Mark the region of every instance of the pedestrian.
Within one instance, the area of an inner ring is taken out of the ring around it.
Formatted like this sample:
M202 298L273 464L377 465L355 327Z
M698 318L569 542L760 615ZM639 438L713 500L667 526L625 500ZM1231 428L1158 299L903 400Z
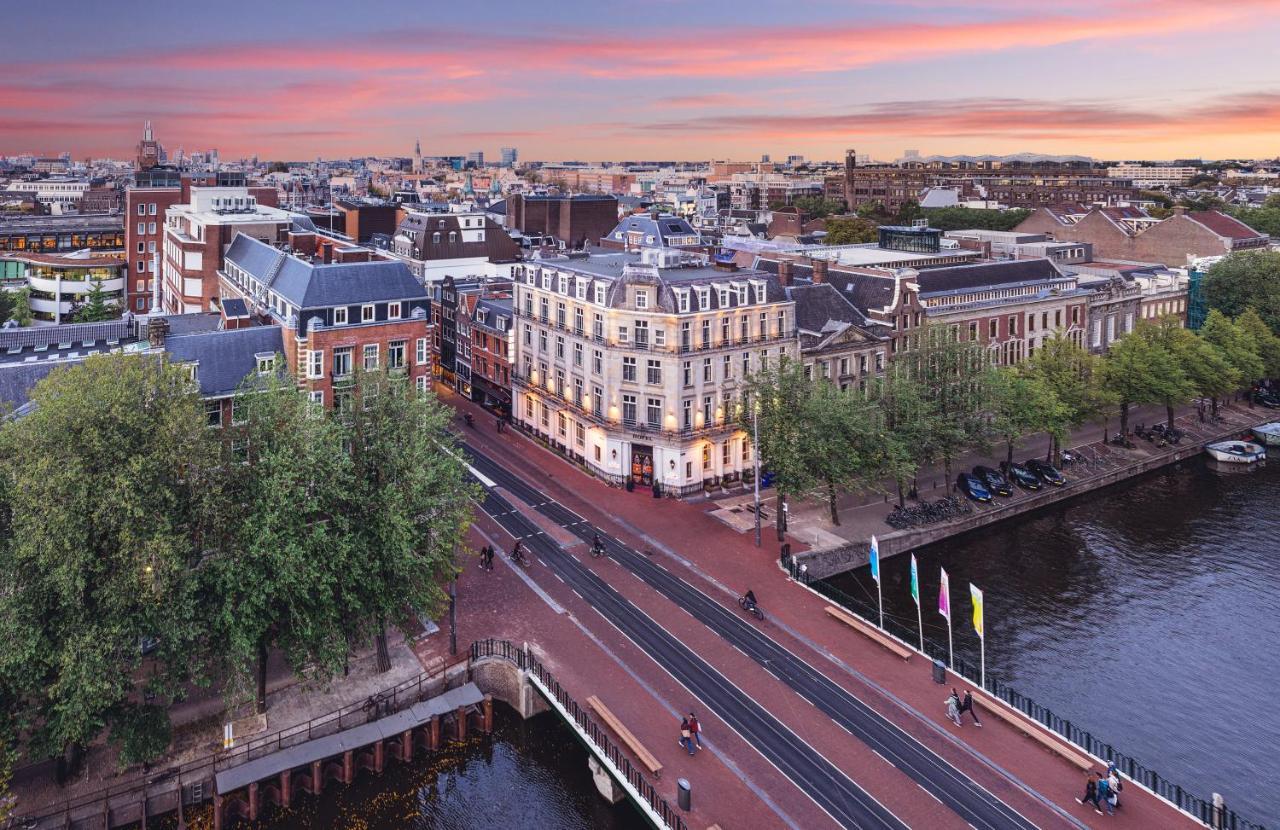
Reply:
M1109 779L1099 772L1097 774L1097 786L1098 805L1105 805L1108 814L1114 815L1114 807L1111 797L1112 794L1110 788ZM1102 810L1095 806L1095 812L1102 814Z
M700 736L701 731L700 724L693 712L690 712L688 719L690 731L693 742L696 742L696 748L700 750L702 747Z
M485 552L485 565L486 569L492 571L495 552L493 545L487 545Z
M967 712L970 714L976 726L981 727L982 725L976 714L973 703L973 698L971 692L967 689L959 707L960 714Z
M1096 810L1099 807L1097 789L1097 783L1093 773L1085 772L1086 786L1083 798L1076 798L1077 802L1083 805L1088 804L1092 804Z
M689 755L693 756L695 753L691 736L690 724L688 718L682 718L680 729L681 734L679 745L686 749Z
M949 695L945 701L947 717L955 723L959 728L962 724L959 712L959 699L954 691Z
M503 425L501 416L496 416L496 432L500 434L503 429Z
M1118 800L1120 791L1123 789L1123 784L1118 774L1117 767L1113 760L1109 765L1107 772L1111 803L1112 808L1118 808L1120 805Z
M486 545L481 547L479 552L480 562L480 566L483 570L487 568L488 547Z

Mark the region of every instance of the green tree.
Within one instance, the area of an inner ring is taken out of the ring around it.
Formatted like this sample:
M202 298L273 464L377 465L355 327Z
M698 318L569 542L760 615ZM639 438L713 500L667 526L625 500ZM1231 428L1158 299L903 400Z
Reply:
M929 226L945 231L971 229L981 229L1007 231L1013 229L1030 215L1032 211L1025 209L1014 209L1006 210L971 208L959 206L924 209L924 215L929 221Z
M1280 332L1280 251L1250 251L1231 254L1210 267L1204 278L1203 291L1208 306L1232 318L1238 317L1252 306L1273 332Z
M120 316L119 306L107 302L101 279L94 279L89 292L83 301L72 313L71 322L80 323L100 322L115 319Z
M915 220L924 216L924 213L917 201L913 199L908 199L903 202L898 211L895 218L900 224L909 225Z
M1209 312L1199 332L1201 337L1216 348L1237 373L1237 389L1247 387L1262 377L1266 369L1263 358L1259 356L1258 345L1250 336L1248 331L1234 323L1220 311L1214 309ZM1218 403L1218 396L1211 396L1213 410L1216 414Z
M872 488L885 468L885 450L879 415L875 404L857 395L840 389L828 381L815 379L807 399L804 414L812 439L802 446L809 452L807 462L825 495L833 524L840 525L837 497L841 490Z
M876 242L878 238L878 225L872 220L859 217L832 217L825 220L826 235L822 238L823 244L830 245L862 244Z
M1046 340L1020 367L1020 371L1039 380L1065 408L1065 417L1070 428L1078 428L1089 422L1102 418L1114 401L1101 383L1101 359L1089 353L1070 339L1056 334Z
M139 687L163 700L177 699L188 681L199 680L199 665L190 658L202 633L193 572L206 546L205 504L217 473L218 451L203 423L203 406L186 373L155 358L117 354L88 357L80 366L55 369L31 391L32 412L0 429L0 458L11 528L0 558L0 678L29 735L32 752L74 752L99 736L107 725L136 726L137 705L130 702ZM154 643L154 653L144 657L142 642Z
M993 375L990 393L991 430L1006 442L1006 463L1013 464L1014 444L1024 436L1037 431L1047 431L1056 444L1069 431L1070 414L1067 406L1062 403L1041 377L1006 367L998 370Z
M984 446L989 436L989 426L986 414L994 372L988 349L977 341L961 340L958 325L931 322L908 337L896 358L921 385L926 395L935 405L931 443L938 457L943 463L946 477L950 482L953 459L967 448Z
M352 480L345 493L346 515L358 518L350 532L351 568L346 580L355 636L375 635L380 670L391 667L385 634L389 622L409 634L419 615L436 616L447 600L443 584L457 575L456 552L470 522L472 501L479 491L471 484L450 426L451 413L429 392L417 392L399 369L359 373L346 397L339 400L338 416L351 454Z
M1182 399L1190 396L1188 391L1190 383L1173 354L1154 338L1146 335L1144 331L1150 324L1140 323L1138 327L1112 346L1103 363L1102 382L1120 404L1120 435L1128 435L1129 406L1147 404L1163 404L1169 399Z
M1250 307L1234 320L1235 324L1251 338L1263 363L1262 377L1273 378L1280 378L1280 338L1267 325L1254 308Z
M12 293L13 306L10 319L22 327L32 326L33 320L30 306L31 292L30 287L25 286Z
M887 219L890 215L881 201L873 200L862 204L857 207L855 212L858 217L880 220Z
M1154 345L1170 354L1184 376L1185 384L1169 384L1165 390L1166 426L1170 429L1174 428L1175 406L1186 402L1196 395L1212 396L1218 388L1230 389L1237 379L1233 377L1234 371L1217 349L1186 328L1174 317L1168 316L1155 323L1146 323L1138 327L1139 336L1150 338Z
M894 479L897 485L899 507L905 503L905 490L908 482L915 482L922 467L935 461L937 456L938 413L936 401L930 396L907 364L894 360L890 364L881 383L877 384L875 394L882 413L886 437L885 458L886 474Z
M351 460L339 451L342 435L335 421L319 416L303 391L288 379L270 374L247 379L234 401L233 418L222 443L225 460L222 505L231 512L220 525L228 529L219 552L202 574L210 604L210 659L228 681L223 694L231 700L243 699L252 687L257 713L266 711L266 671L269 649L279 648L294 671L324 679L342 669L348 654L342 583L351 576L348 537L352 518L360 514L345 512L343 500L351 479Z
M791 204L798 210L806 214L811 218L823 218L840 213L842 209L841 203L818 196L807 196L794 199ZM785 207L784 203L781 207Z
M15 308L15 298L16 294L6 289L0 288L0 324L12 318Z
M814 432L807 422L808 402L815 385L806 377L803 365L797 361L782 359L777 365L764 367L746 380L742 407L739 414L741 426L752 436L762 463L766 464L773 481L777 499L776 525L779 542L783 540L783 505L788 496L810 493L819 482L809 462L812 453L807 444L814 439Z

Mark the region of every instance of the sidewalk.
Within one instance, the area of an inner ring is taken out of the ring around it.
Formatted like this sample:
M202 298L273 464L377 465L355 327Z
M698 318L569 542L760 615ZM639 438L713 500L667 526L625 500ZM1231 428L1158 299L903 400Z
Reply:
M840 525L832 524L828 503L819 499L789 499L788 532L812 550L828 550L852 544L866 546L874 533L882 539L895 531L885 520L897 502L896 485L891 481L882 481L879 492L842 494L838 499ZM1063 467L1063 471L1069 480L1115 471L1128 463L1138 463L1165 451L1144 440L1133 438L1134 450L1103 444L1103 427L1089 425L1074 432L1063 448L1081 452L1094 463ZM1237 405L1220 407L1224 423L1199 423L1194 406L1177 411L1175 425L1186 433L1180 447L1187 448L1234 427L1243 430L1266 418L1268 410ZM987 452L970 451L952 462L952 479L948 481L942 464L923 468L918 477L920 499L932 501L952 493L955 475L981 464L997 469L1008 453L1002 442ZM753 532L752 493L714 499L713 517L744 533ZM1047 457L1049 438L1041 432L1015 445L1014 461ZM1131 414L1130 425L1164 423L1167 417L1163 407L1141 407ZM1031 508L1041 494L1015 488L1013 497L997 497L995 506L1024 504ZM770 489L760 495L768 516L764 530L772 534L776 493ZM1107 431L1113 437L1119 426L1114 418ZM975 512L991 509L988 505L974 504Z
M736 597L749 587L754 589L769 617L764 626L768 634L1041 826L1194 827L1198 824L1132 784L1126 788L1123 810L1115 817L1102 818L1074 802L1083 786L1083 773L1002 722L988 717L982 729L958 729L944 720L942 688L931 683L926 663L902 661L836 622L823 613L824 601L788 581L777 565L777 548L771 528L764 534L765 548L756 549L749 534L742 534L709 516L716 505L652 499L648 492L627 492L592 478L512 431L497 436L490 427L466 430L466 439L505 461L561 503L634 546L655 556L664 567L733 610ZM904 818L923 800L909 779L866 753L866 746L831 728L832 722L771 675L689 618L672 614L672 604L608 560L593 560L579 556L640 608L676 632L705 659L764 704L784 722ZM570 594L563 604L594 630L605 627ZM549 593L568 592L543 569L533 568L530 575ZM944 816L916 826L947 826L958 817L946 810ZM602 688L588 676L583 696ZM733 759L747 767L752 750ZM766 770L771 789L780 775ZM452 399L460 409L472 406Z

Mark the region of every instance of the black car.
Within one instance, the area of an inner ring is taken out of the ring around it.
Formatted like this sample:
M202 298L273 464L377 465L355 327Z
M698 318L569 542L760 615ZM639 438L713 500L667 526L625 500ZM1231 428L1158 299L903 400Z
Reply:
M1008 465L1007 473L1010 479L1019 486L1029 490L1037 490L1041 488L1041 482L1038 477L1024 466L1016 463Z
M1049 463L1036 459L1029 459L1024 465L1028 470L1046 483L1056 486L1061 486L1065 485L1066 481L1065 477L1054 467Z
M1258 404L1268 408L1280 408L1280 398L1269 392L1258 390L1254 396L1254 401Z
M1013 492L1012 485L1000 472L992 468L980 465L973 468L973 474L985 484L989 492L1002 496L1011 496Z
M976 476L969 473L962 472L958 475L957 482L957 487L970 498L976 501L983 502L988 502L992 500L992 495L986 488L985 484Z

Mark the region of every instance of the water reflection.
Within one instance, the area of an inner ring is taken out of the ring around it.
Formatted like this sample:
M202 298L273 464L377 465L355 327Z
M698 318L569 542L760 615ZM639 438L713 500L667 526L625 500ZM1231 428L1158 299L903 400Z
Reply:
M1245 818L1270 824L1280 821L1280 800L1274 789L1280 778L1280 709L1275 704L1275 684L1280 675L1280 572L1276 542L1280 535L1280 464L1244 475L1218 474L1197 461L1084 499L918 551L926 637L946 644L945 622L936 612L940 565L951 575L956 652L977 660L978 642L971 628L967 583L972 581L986 592L987 671L1204 798L1217 790ZM908 558L900 557L883 563L885 612L915 630L915 607L910 599ZM848 593L875 601L874 585L865 569L833 580Z

